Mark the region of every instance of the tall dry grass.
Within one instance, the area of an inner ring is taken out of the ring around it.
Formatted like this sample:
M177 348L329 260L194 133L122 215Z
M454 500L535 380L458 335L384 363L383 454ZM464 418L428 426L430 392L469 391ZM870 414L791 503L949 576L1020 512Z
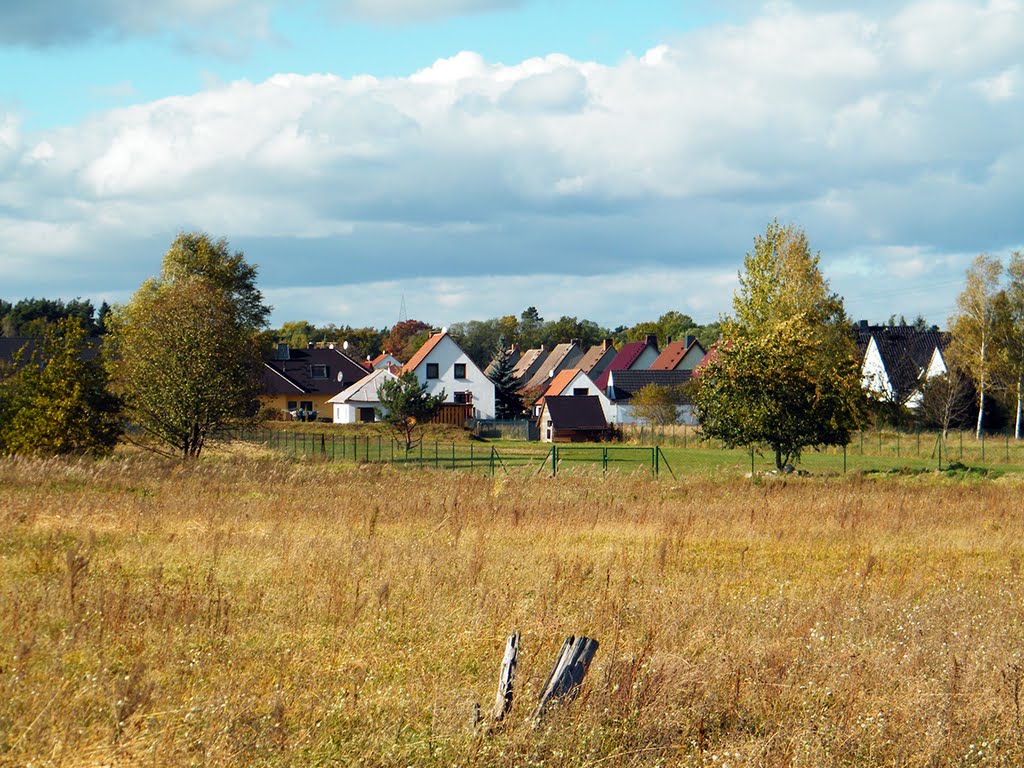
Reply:
M189 466L132 455L99 462L0 461L0 765L176 765L553 766L1024 765L1021 701L1024 676L1021 487L1004 480L963 483L917 478L750 481L693 479L675 485L639 477L487 478L456 473L288 463L265 458L216 458ZM526 719L565 634L586 632L602 642L580 697L535 726ZM471 729L472 704L491 702L506 633L520 628L523 647L512 717L490 734Z

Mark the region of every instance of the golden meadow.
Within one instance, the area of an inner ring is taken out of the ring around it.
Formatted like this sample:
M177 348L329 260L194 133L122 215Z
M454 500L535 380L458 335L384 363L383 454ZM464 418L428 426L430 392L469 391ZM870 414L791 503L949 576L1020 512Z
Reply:
M184 464L126 452L101 462L9 459L0 462L0 764L44 766L152 765L281 766L644 766L1023 765L1024 623L1022 479L907 475L769 478L624 476L574 471L552 478L524 473L501 475L287 460L253 450ZM585 633L602 643L578 696L534 724L529 717L561 642L570 633ZM505 636L518 628L523 639L512 714L497 728L473 728L474 704L492 705Z

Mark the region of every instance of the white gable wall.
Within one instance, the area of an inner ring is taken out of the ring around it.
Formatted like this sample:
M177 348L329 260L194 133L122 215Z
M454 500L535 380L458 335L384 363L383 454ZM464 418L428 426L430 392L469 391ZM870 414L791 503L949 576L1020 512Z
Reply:
M455 402L455 392L471 392L477 419L495 419L495 396L494 385L450 337L445 335L427 355L414 371L420 383L425 383L430 394L437 394L443 389L445 393L445 402L451 403ZM466 378L456 380L454 368L456 363L466 364ZM439 379L427 379L427 366L434 363L438 365Z
M659 357L660 353L653 345L648 345L629 368L629 370L648 370L657 358Z
M891 401L894 396L893 388L883 362L875 340L872 335L866 349L861 371L861 387L878 399Z

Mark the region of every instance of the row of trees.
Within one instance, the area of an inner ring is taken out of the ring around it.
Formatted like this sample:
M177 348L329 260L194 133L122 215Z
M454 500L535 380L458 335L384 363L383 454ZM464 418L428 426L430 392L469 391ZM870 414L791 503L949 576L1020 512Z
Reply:
M60 299L26 298L13 303L0 299L0 337L41 337L62 319L73 318L84 328L87 336L100 336L106 332L106 325L111 309L104 301L97 310L90 300L76 299L66 302Z
M0 372L0 453L109 453L128 425L139 434L156 439L148 445L171 455L198 457L213 431L255 412L265 340L261 333L270 311L256 285L257 270L238 252L231 252L225 240L214 240L202 233L180 233L164 257L159 277L146 281L127 304L106 316L106 339L101 352L90 338L90 329L81 317L67 316L44 328L42 338L32 351L26 348L10 370Z
M1008 396L1015 412L1015 437L1020 440L1024 407L1024 251L1012 253L1005 269L999 259L985 254L977 256L967 272L964 288L957 298L957 312L950 321L952 340L948 356L953 368L951 376L965 375L973 383L977 397L977 433L980 438L990 395Z

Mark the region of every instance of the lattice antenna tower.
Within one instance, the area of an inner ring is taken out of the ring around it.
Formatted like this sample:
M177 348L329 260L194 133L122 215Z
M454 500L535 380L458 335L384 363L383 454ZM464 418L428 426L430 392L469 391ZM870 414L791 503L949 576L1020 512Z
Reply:
M407 309L406 305L406 301L403 293L401 296L401 300L398 321L399 323L406 322L408 319Z

